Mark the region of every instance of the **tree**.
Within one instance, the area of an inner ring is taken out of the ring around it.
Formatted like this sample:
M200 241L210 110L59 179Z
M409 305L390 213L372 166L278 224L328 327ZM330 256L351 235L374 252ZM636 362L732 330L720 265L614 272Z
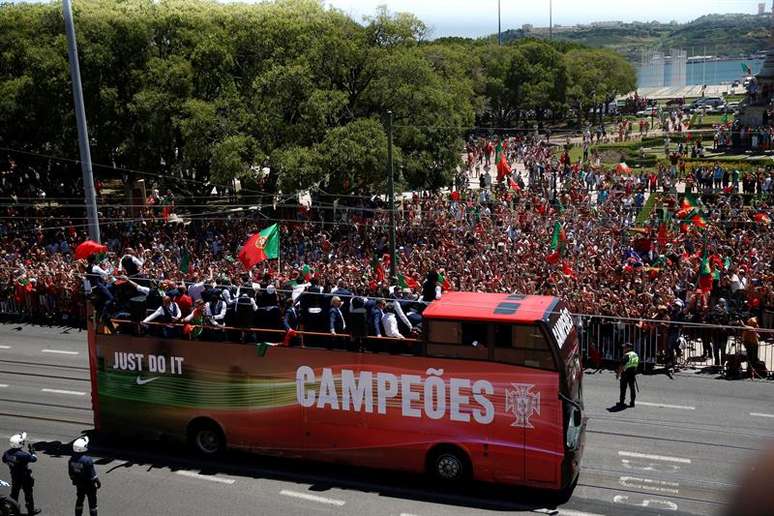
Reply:
M633 67L620 56L609 50L587 49L574 49L565 54L565 60L568 72L568 100L577 111L579 125L591 108L596 109L602 102L606 105L613 101L616 96L629 93L636 87L636 75Z
M380 193L384 191L385 179L385 164L387 160L387 139L382 125L374 118L356 120L345 125L330 130L320 144L315 149L320 158L322 168L325 172L324 183L330 190L345 193L356 191L371 193ZM399 156L400 149L395 149Z

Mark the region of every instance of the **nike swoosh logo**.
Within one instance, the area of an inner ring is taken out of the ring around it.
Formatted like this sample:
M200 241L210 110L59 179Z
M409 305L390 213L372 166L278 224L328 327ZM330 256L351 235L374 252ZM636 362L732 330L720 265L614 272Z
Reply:
M136 384L139 385L144 385L160 378L161 377L154 377L146 379L141 378L143 377L138 376L136 379Z

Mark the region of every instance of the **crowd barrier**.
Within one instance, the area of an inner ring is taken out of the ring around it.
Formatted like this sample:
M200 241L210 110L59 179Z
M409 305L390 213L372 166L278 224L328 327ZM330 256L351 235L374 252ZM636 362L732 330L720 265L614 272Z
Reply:
M758 329L758 346L745 345L745 328L726 326L699 326L688 323L661 323L649 321L643 322L592 317L576 317L580 344L586 367L594 368L613 367L623 359L623 344L630 343L639 356L645 371L651 371L657 367L669 365L675 369L696 368L718 373L730 378L750 377L755 378L771 378L774 367L774 333L769 329ZM751 359L757 356L757 361L751 365Z
M79 298L75 300L68 295L63 297L47 294L28 294L20 299L13 295L8 295L0 299L0 322L27 323L46 325L62 325L80 328L85 328L85 299Z

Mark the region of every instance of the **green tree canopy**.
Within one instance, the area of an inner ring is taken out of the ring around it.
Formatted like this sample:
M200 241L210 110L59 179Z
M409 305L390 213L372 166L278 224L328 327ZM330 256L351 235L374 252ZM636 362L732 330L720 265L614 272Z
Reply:
M620 57L610 52L528 40L499 48L490 41L453 38L428 42L428 27L414 15L380 8L370 17L357 21L317 0L280 0L256 4L222 3L212 0L77 0L75 18L93 160L98 177L116 173L111 167L157 174L161 183L195 185L202 191L238 178L245 180L267 165L275 180L266 187L289 191L323 184L332 192L359 190L382 193L387 144L382 121L388 109L394 113L396 174L406 188L435 189L449 185L459 163L464 139L476 123L504 127L518 122L526 112L557 114L568 106L590 105L633 88L634 72ZM0 3L0 146L77 160L78 151L62 11L59 3ZM65 174L80 175L76 163L57 162Z

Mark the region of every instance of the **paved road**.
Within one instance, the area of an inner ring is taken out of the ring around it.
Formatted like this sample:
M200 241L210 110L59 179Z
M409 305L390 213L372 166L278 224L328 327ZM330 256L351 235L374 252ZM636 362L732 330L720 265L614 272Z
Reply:
M747 461L774 439L774 383L745 381L728 382L685 372L671 380L663 376L640 377L641 394L636 408L617 413L607 411L617 397L615 377L607 372L586 375L584 393L590 420L582 476L571 500L557 509L566 516L633 514L720 514L740 471L747 467ZM102 514L121 515L307 514L444 515L469 515L513 513L553 513L552 498L512 488L472 485L453 490L437 487L423 478L334 466L285 461L246 454L233 454L216 462L202 462L181 450L150 443L115 443L101 438L95 449L104 486L99 495ZM73 493L66 476L67 443L92 427L85 334L70 330L0 325L0 438L5 439L16 431L28 430L41 453L35 469L38 504L49 514L70 514Z

